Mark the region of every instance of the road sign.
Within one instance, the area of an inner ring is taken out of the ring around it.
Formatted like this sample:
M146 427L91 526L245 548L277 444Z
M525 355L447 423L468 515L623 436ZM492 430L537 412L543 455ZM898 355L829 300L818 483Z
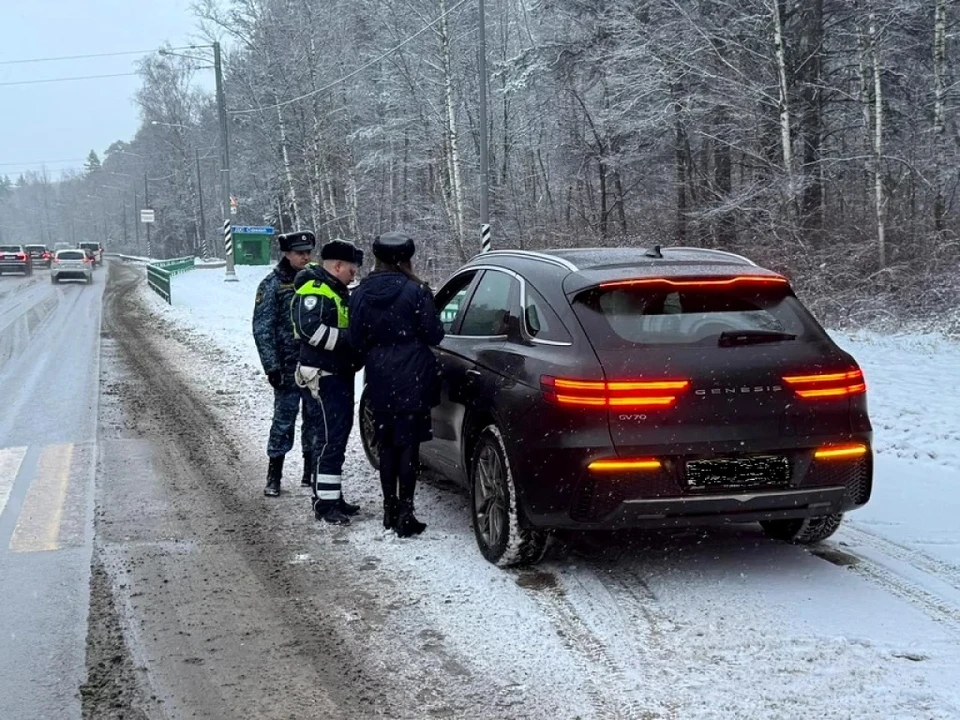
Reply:
M141 223L155 223L155 211L152 209L140 209L140 219Z
M233 234L240 234L271 235L275 232L273 227L265 226L233 226Z

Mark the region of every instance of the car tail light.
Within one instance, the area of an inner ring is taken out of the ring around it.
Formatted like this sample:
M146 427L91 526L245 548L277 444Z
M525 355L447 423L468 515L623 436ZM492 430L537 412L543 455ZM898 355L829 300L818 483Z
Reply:
M707 288L720 287L727 287L737 285L788 285L787 279L778 275L743 275L723 278L682 279L660 278L644 278L620 280L600 283L600 289L629 286L666 285L672 287Z
M799 397L806 399L817 399L847 397L867 392L862 370L857 368L847 371L801 375L784 376L782 380L792 387Z
M640 408L652 409L669 407L675 403L680 393L689 388L690 380L622 381L592 381L565 379L548 376L541 376L541 388L547 400L556 404L569 407Z
M26 261L27 257L26 253L17 253L17 258L22 261Z
M866 445L861 443L854 443L854 444L827 446L819 448L815 452L815 458L819 460L831 460L852 459L861 457L867 453L868 449Z
M49 259L51 258L51 254L48 252L44 252L42 256L44 260L45 259Z
M589 470L597 472L649 471L658 470L662 468L662 464L658 459L652 458L638 458L634 459L620 458L607 458L593 461L587 466Z

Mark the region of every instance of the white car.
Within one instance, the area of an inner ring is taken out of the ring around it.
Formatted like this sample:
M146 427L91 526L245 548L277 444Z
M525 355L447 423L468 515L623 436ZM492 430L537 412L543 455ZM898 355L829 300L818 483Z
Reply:
M83 279L88 284L93 283L93 259L84 249L66 249L56 251L50 268L51 282L57 284L63 279Z

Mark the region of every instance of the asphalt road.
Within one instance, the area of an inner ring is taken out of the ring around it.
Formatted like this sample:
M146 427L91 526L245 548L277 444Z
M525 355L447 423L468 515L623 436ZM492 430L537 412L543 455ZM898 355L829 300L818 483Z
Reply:
M94 453L97 423L101 306L104 271L100 270L93 286L65 283L53 286L45 270L30 277L0 276L0 548L0 717L22 720L81 717L80 687L86 678L86 642L92 540Z

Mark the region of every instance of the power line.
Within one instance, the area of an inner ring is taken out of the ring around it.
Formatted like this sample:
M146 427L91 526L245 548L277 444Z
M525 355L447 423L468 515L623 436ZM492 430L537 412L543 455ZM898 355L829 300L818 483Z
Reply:
M0 83L0 86L12 86L49 83L70 81L100 79L121 77L137 75L139 73L133 72L126 73L104 74L99 75L79 76L54 78L34 80L6 82Z
M424 33L444 18L472 0L462 0L438 16L418 31L404 40L399 44L370 61L360 66L353 71L321 87L299 96L276 104L255 108L227 111L233 115L251 114L284 107L291 104L296 103L330 89L343 82L352 78L386 58L406 45Z
M67 56L9 60L0 61L0 65L7 65L37 63L96 58L125 56L149 54L155 50L139 50L137 51L127 51L106 53L86 54Z
M47 62L94 58L138 55L144 55L159 51L159 49L148 49L150 50L126 51L122 51L106 53L84 54L68 56L50 57L27 59L4 60L0 61L0 66L5 65ZM203 46L191 46L174 47L169 49L174 51L192 49Z
M85 162L87 158L76 158L74 159L54 160L15 162L8 162L0 163L0 166L5 167L14 166L19 167L23 167L37 165L48 165L77 162Z

